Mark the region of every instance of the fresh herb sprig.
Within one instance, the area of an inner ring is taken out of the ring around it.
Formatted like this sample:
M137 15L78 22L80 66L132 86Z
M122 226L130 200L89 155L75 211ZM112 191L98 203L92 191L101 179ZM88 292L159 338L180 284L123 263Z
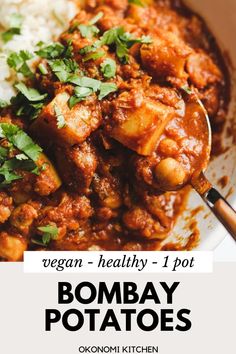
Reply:
M58 42L56 42L45 46L40 43L40 49L35 52L39 57L47 59L53 59L62 57L66 50L65 46Z
M74 75L79 73L78 66L78 65L74 60L70 59L57 59L49 61L48 62L48 63L52 71L60 81L64 83L69 81L70 77L71 79L72 74Z
M75 26L73 26L73 31L77 28L78 28L82 37L90 39L97 35L99 32L99 30L97 26L94 25L103 17L103 13L101 12L98 13L98 14L89 21L87 25L85 24L75 24ZM71 28L70 30L72 30Z
M84 100L91 95L95 93L98 93L98 99L101 100L107 96L111 93L115 92L118 88L116 84L114 83L107 82L107 83L102 82L99 80L93 79L89 77L84 76L82 77L78 77L71 80L71 84L72 83L76 85L74 92L74 94L69 100L69 107L72 108L78 103L83 100Z
M13 108L14 113L18 116L25 116L32 120L36 119L41 111L47 97L47 94L42 94L37 90L33 88L28 87L22 82L19 83L15 85L16 90L17 88L18 94L10 100Z
M13 124L5 123L0 123L0 139L6 139L9 145L9 148L4 147L0 147L0 188L10 184L11 182L23 178L16 171L18 170L27 171L38 174L38 168L36 163L42 151L42 149L36 144L33 141L26 133L17 126ZM9 157L9 151L13 148L21 151L13 157Z
M80 52L81 55L86 55L89 53L97 51L97 49L103 46L103 45L114 46L116 54L121 63L125 64L129 62L129 57L128 53L130 48L136 43L146 44L150 44L152 41L149 36L143 36L140 38L134 38L130 33L126 32L122 26L117 28L113 28L107 31L101 36L99 40L96 41L91 45L86 46L81 49Z
M101 71L103 74L104 78L109 79L109 78L113 78L116 74L116 63L113 59L109 58L108 58L104 60L100 66Z
M26 77L33 77L33 73L29 67L27 63L27 61L28 61L33 58L33 56L30 52L23 50L22 49L19 53L13 52L8 56L7 62L10 68L14 69L16 72L21 73Z
M58 236L59 230L57 227L58 226L50 225L49 223L49 225L38 227L37 229L42 235L41 234L41 239L32 239L32 243L33 243L40 246L46 247L52 240L56 240Z

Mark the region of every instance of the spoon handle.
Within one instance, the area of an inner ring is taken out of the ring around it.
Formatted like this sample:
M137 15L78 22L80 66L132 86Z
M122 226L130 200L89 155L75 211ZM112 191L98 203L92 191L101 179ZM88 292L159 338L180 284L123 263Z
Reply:
M235 211L224 198L215 188L211 188L205 195L202 195L202 197L206 203L210 208L215 215L224 226L234 239L236 242L236 213Z

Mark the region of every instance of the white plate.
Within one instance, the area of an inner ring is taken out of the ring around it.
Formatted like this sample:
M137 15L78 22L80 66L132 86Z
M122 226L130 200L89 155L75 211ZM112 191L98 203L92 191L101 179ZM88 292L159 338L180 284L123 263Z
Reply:
M229 55L235 68L236 66L236 43L235 39L236 29L236 0L186 0L186 4L202 16L205 20L209 28L216 38L223 52ZM195 216L200 232L201 240L197 250L214 250L225 237L227 233L223 226L219 223L213 215L209 213L209 209L203 203L198 195L193 191L191 195L187 206L187 210L178 222L171 237L172 240L178 235L188 236L191 231L187 231L186 217L190 217L190 211L201 205L205 209ZM236 208L236 148L235 144L233 145L232 140L225 138L224 143L231 147L227 153L213 160L210 165L207 174L210 180L225 197L231 189L233 191L228 198L229 202ZM229 123L235 112L236 92L234 83L235 81L235 73L232 72L232 96L229 114L227 119ZM226 175L230 177L230 183L223 189L217 185L217 180ZM208 217L206 218L207 213Z

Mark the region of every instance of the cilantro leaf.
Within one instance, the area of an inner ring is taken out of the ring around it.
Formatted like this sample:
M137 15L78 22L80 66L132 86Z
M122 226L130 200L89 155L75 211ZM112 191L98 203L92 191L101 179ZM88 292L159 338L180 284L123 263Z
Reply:
M20 35L21 33L21 28L23 20L23 16L17 13L13 13L10 18L10 28L6 31L1 34L3 42L7 43L8 42L12 39L14 35Z
M19 170L30 171L35 168L36 165L35 164L32 160L26 159L28 160L18 160L17 158L13 158L11 159L10 159L5 162L4 163L1 168L4 170L10 171Z
M79 86L75 88L75 93L76 97L81 98L89 96L93 91L91 88L85 87L79 87Z
M95 35L99 33L99 29L96 26L92 25L93 26L89 25L80 24L79 26L78 24L78 27L80 31L81 35L83 38L87 38L91 39Z
M140 0L128 0L129 5L130 4L134 4L142 7L145 7L145 4Z
M91 88L85 87L81 87L79 86L75 88L75 95L70 98L68 104L70 109L72 108L78 103L85 99L93 93L93 90Z
M7 101L0 99L0 109L5 108L9 106L9 103Z
M44 100L47 96L47 94L40 94L36 89L32 88L28 88L24 83L21 82L17 84L16 83L15 87L18 91L22 93L22 95L26 97L27 100L31 102L35 102Z
M22 177L18 175L12 171L11 171L6 168L0 167L0 176L3 178L0 178L0 187L3 186L7 185L14 181L22 178Z
M54 110L57 118L57 125L58 129L61 129L65 127L66 125L65 118L60 108L60 107L55 104L54 106Z
M90 25L93 25L97 23L103 16L104 15L103 12L99 12L96 16L95 14L95 18L94 16L89 22Z
M16 159L21 161L24 160L28 160L28 157L24 154L17 154L15 157Z
M47 75L48 73L48 71L46 67L43 63L40 63L38 66L38 68L43 75Z
M104 77L108 79L114 77L116 74L116 63L113 59L107 58L107 60L106 58L100 66L102 72Z
M98 97L99 100L101 100L111 93L117 91L118 88L116 84L114 83L101 83L99 96Z
M40 147L35 143L33 141L25 132L15 125L13 124L4 123L0 123L0 137L5 138L17 148L35 162L36 161L38 160L39 156L42 151L41 147Z
M68 102L68 105L71 110L76 104L80 102L84 99L85 99L85 97L81 98L79 98L75 96L71 96Z
M8 149L1 146L0 147L0 163L4 162L6 159L8 155Z
M69 82L74 84L78 86L85 87L92 89L95 93L96 92L99 90L101 83L101 81L88 77L84 76L82 77L75 77L71 78Z
M95 17L90 20L88 25L82 24L76 26L79 30L83 38L88 38L90 39L99 33L99 29L94 25L103 17L103 13L101 12L99 12Z
M31 160L20 160L15 157L11 159L3 161L0 162L5 162L1 165L0 170L0 187L4 187L5 185L9 185L10 183L14 181L23 178L14 171L17 170L32 171L36 166L34 162Z
M29 67L27 63L27 61L33 58L33 56L30 52L22 50L18 53L14 52L10 54L7 60L8 65L17 72L21 73L26 77L31 77L34 75L33 74Z
M32 120L38 117L39 114L43 106L44 102L44 100L47 96L47 94L40 94L36 89L25 87L27 86L23 83L21 82L14 86L18 89L19 93L14 97L12 97L11 102L13 109L14 113L18 116L25 116Z
M87 54L87 55L84 59L83 57L83 62L86 62L90 60L96 60L104 56L105 54L106 53L102 50L96 52L92 53L94 52Z
M21 130L19 130L14 136L9 139L9 141L21 151L23 152L30 158L34 161L37 161L42 150L38 145L34 143L32 139L24 132Z
M78 69L78 65L74 60L70 59L57 59L55 60L49 61L48 63L50 67L53 72L61 82L67 82L73 73L74 75Z
M63 53L64 53L66 49L65 46L58 42L56 42L49 45L43 47L43 45L38 51L34 52L39 56L46 59L55 59L61 57Z
M51 240L53 240L57 239L58 234L58 230L59 231L57 227L52 225L48 225L46 226L38 227L37 229L43 233L42 237L42 241L44 245L48 245L49 244Z
M37 161L42 150L37 144L35 144L29 136L17 126L13 124L4 123L0 123L0 138L5 138L9 143L21 152L17 154L12 158L8 159L8 149L0 147L0 187L10 184L10 183L15 180L23 178L15 172L17 170L28 171L32 173L37 169L36 161Z
M140 38L133 38L131 34L124 31L124 27L120 27L116 28L113 28L105 32L100 39L96 41L91 45L86 46L79 51L82 56L91 52L95 52L98 48L104 45L111 45L115 46L116 54L120 61L125 64L129 62L128 50L136 43L143 43L147 44L151 43L151 38L147 36L144 36Z
M181 89L186 93L190 95L193 93L193 92L190 87L186 85L187 86L182 86Z

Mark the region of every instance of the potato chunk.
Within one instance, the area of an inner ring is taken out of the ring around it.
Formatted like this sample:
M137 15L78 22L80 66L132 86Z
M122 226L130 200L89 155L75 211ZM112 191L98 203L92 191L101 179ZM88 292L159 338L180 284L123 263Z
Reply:
M41 153L36 163L39 168L43 169L37 177L36 180L34 187L35 192L42 196L47 196L53 193L58 189L59 189L62 183L62 182L54 166L50 160L49 160L45 154Z
M56 96L43 110L41 114L33 125L33 130L35 134L40 133L40 136L44 135L45 139L55 140L59 145L73 145L81 143L89 136L91 132L98 128L101 121L101 111L96 99L94 97L90 97L87 101L80 102L71 109L68 107L68 101L70 97L68 93L63 92L56 95ZM60 116L64 119L64 127L58 127L58 112L60 112Z
M187 61L187 70L189 74L190 78L190 79L194 85L201 89L205 87L210 84L213 84L219 82L222 78L222 74L219 69L213 61L208 55L203 52L198 52L200 53L195 53L190 56Z
M174 77L180 79L186 79L187 75L185 71L185 65L187 57L191 54L191 49L179 38L175 34L170 32L166 32L165 34L161 32L160 36L154 38L152 44L148 45L142 45L141 50L141 59L144 66L147 71L151 73L154 77L159 78L163 78Z
M110 135L124 145L142 155L146 156L150 155L154 152L165 127L170 120L174 117L175 111L172 107L167 106L159 102L147 98L147 99L143 101L141 106L125 111L125 120L118 121L111 131Z
M98 164L97 158L95 150L92 145L87 142L82 143L84 144L73 146L75 147L64 148L58 147L56 150L57 165L60 173L64 181L67 186L71 187L80 193L88 193L91 182Z

